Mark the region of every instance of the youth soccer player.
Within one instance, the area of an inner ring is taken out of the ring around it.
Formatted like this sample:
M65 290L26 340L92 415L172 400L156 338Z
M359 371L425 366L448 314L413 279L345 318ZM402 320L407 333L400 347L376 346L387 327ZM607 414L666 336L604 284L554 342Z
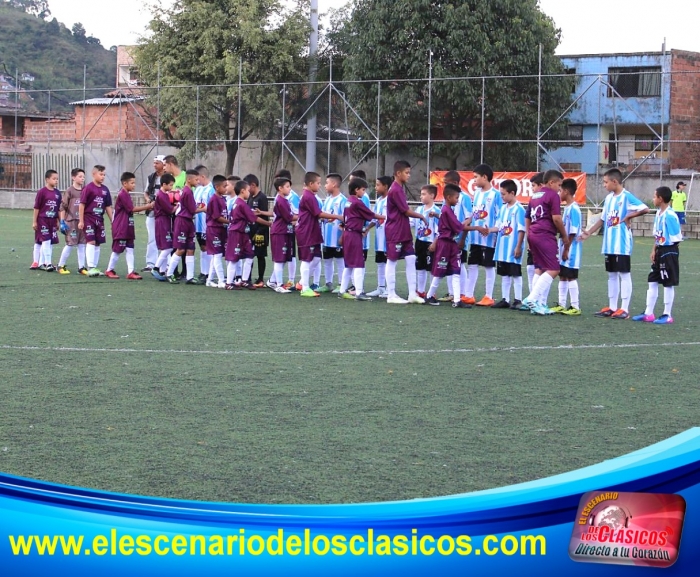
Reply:
M523 302L523 307L529 308L532 314L541 315L549 315L553 314L547 305L548 295L553 281L559 274L560 270L559 257L559 246L557 240L557 232L559 233L563 247L560 258L565 261L569 258L570 239L564 227L561 215L561 201L559 195L559 190L564 176L556 170L548 170L544 176L545 183L540 191L532 196L526 211L526 223L528 243L532 252L536 276L539 275L534 285L533 289Z
M289 199L291 195L291 180L284 178L277 178L274 182L274 187L276 191L276 196L273 209L274 217L270 233L271 241L272 257L274 265L273 275L268 282L267 286L279 293L283 294L292 292L284 282L284 265L289 263L294 258L295 234L295 224L298 218L294 213Z
M410 178L411 170L410 164L404 160L400 160L394 163L394 180L388 191L387 200L386 238L387 246L387 280L388 304L422 304L426 301L417 295L416 288L416 258L410 224L410 218L420 219L427 226L427 218L409 208L406 198L405 186ZM396 268L399 260L405 260L408 289L408 300L401 298L396 292Z
M416 273L417 277L416 292L422 298L426 298L426 286L429 272L432 271L432 254L429 249L436 239L438 232L438 226L441 209L434 203L437 195L437 187L433 185L424 185L421 190L420 195L421 205L415 211L426 219L427 225L420 219L411 219L411 225L415 232Z
M535 266L533 260L532 253L528 244L527 253L527 262L528 292L532 291L536 282L535 273ZM544 184L544 172L538 172L532 176L530 180L532 187L532 195L539 193Z
M492 306L495 302L492 297L496 274L494 256L497 234L487 232L494 227L502 205L501 193L492 186L493 170L488 164L481 164L474 169L475 179L474 183L477 190L474 196L472 219L467 238L469 244L467 288L464 303L480 306ZM474 294L479 274L479 267L483 267L485 271L485 296L477 303Z
M97 266L99 262L100 252L100 247L106 240L104 221L105 213L112 223L113 217L112 201L109 189L103 184L106 176L104 165L94 165L92 172L92 182L85 186L81 194L81 200L79 210L79 218L78 229L84 231L87 243L86 250L86 258L89 277L104 276Z
M269 209L269 204L267 196L261 189L258 177L252 173L242 179L247 182L249 187L248 205L255 214L261 219L261 223L255 222L251 223L250 227L250 232L251 240L254 246L254 255L257 260L258 270L258 274L256 279L249 278L244 275L243 279L257 288L264 288L264 277L266 269L267 250L269 245L269 228L270 224L269 220L272 214Z
M563 224L571 243L567 260L562 260L563 250L563 243L559 243L560 259L559 290L559 299L558 306L553 308L552 312L564 314L570 316L579 316L581 313L580 309L578 280L581 254L581 243L578 239L581 229L582 220L580 207L575 200L577 185L575 180L569 178L562 182L560 193L561 202L566 205L563 214ZM567 308L567 296L570 296L571 307Z
M206 284L207 287L218 288L226 288L226 279L223 267L223 259L227 240L228 210L225 196L227 185L226 177L217 174L212 180L214 195L207 201L206 220L206 249L210 263ZM216 275L218 282L213 280Z
M154 199L154 221L156 247L159 252L155 265L150 273L157 279L162 282L167 280L167 270L173 247L172 230L173 218L176 208L172 203L170 199L170 194L173 189L175 181L175 177L170 174L163 174L160 179L160 188L156 191Z
M470 308L472 306L461 301L459 284L461 267L460 256L465 240L463 225L458 219L453 210L460 200L460 187L453 184L446 184L443 191L445 203L441 212L438 227L438 237L431 245L430 250L434 253L432 273L433 277L427 296L426 304L437 306L441 304L435 297L441 279L447 277L447 282L452 284L453 308Z
M461 179L458 171L448 171L445 175L443 179L444 184L452 184L460 187L460 193L459 202L452 208L459 222L464 226L470 226L471 224L473 209L473 205L471 197L461 189ZM461 297L462 295L466 301L466 294L468 279L468 252L465 247L461 253L460 286ZM451 293L447 298L448 303L451 299ZM447 286L451 289L451 284Z
M654 197L654 204L657 209L654 225L654 232L655 242L650 256L652 265L648 278L648 287L645 313L633 317L634 321L658 324L673 324L672 310L675 294L675 287L679 285L679 244L683 240L680 221L677 215L669 205L672 201L672 191L667 187L663 186L656 189ZM654 308L658 297L659 285L664 286L664 312L657 320L654 315Z
M200 273L199 278L203 283L207 278L210 272L211 258L207 251L207 243L206 239L207 225L207 211L195 214L195 224L196 238L200 251ZM195 201L198 207L207 207L214 194L214 187L209 177L209 171L207 167L203 165L199 165L194 168L199 174L198 184L194 190Z
M296 282L295 283L297 266L296 249L296 240L294 237L294 244L292 247L292 252L291 259L287 261L287 267L288 279L287 283L284 283L284 287L290 291L295 290ZM293 216L298 217L300 199L300 195L297 193L290 187L290 192L287 197ZM286 169L280 169L275 176L275 179L285 179L292 183L292 176L290 171ZM283 281L280 279L279 284Z
M175 219L173 227L173 244L175 251L171 258L166 277L170 284L179 284L178 280L174 274L183 257L185 258L186 284L191 285L201 284L194 277L195 270L194 265L195 240L196 236L194 221L195 214L206 211L206 207L198 206L195 201L193 190L199 179L199 173L195 170L191 169L186 171L186 182L181 192L178 206L175 213Z
M310 288L310 275L315 274L321 263L321 247L323 240L319 219L332 220L342 220L342 215L325 213L320 207L316 196L320 188L321 176L314 172L307 172L304 179L305 187L300 201L299 216L296 232L298 255L301 262L300 268L302 289L300 293L300 297L319 297L319 293Z
M349 184L349 197L344 213L343 249L344 253L344 270L339 292L339 298L367 301L372 299L364 291L365 260L363 246L363 236L365 223L373 219L382 220L382 216L371 211L362 200L368 186L368 182L358 177L354 177ZM355 296L351 295L348 291L351 281L355 284Z
M524 239L526 230L525 221L525 211L517 199L517 184L512 180L508 179L500 183L502 204L497 221L494 227L488 232L497 232L497 241L495 249L495 257L497 274L502 277L502 299L491 307L493 308L518 310L522 304L522 258ZM509 302L511 286L513 287L514 299L512 303Z
M59 210L61 202L61 194L57 191L58 181L58 173L54 170L48 170L45 174L45 186L38 191L35 198L32 227L35 232L34 259L31 270L39 269L48 272L52 272L56 270L52 263L52 245L58 243L59 220Z
M633 247L633 240L630 224L632 220L647 213L649 208L622 185L622 173L617 169L610 169L604 174L603 183L608 193L605 200L601 219L581 234L580 238L584 241L603 227L603 243L602 252L605 257L605 267L608 274L608 305L597 312L595 316L624 320L629 318L629 308L632 294L631 255ZM618 309L618 299L621 295L621 303Z
M682 181L679 181L676 186L676 190L672 194L671 207L678 217L681 226L685 224L685 214L687 199L687 195L685 191L686 183Z
M387 298L388 294L386 288L386 266L387 262L386 249L385 220L374 220L369 224L368 229L375 228L375 261L377 268L377 272L378 282L376 290L367 294L371 297ZM375 213L381 215L386 219L387 209L387 197L388 191L393 181L392 177L386 176L382 176L377 179L375 184L376 198L375 204L373 209Z
M333 215L339 215L341 219L324 222L322 227L323 237L323 258L325 273L325 286L319 288L318 292L337 292L340 288L333 289L334 267L337 272L339 286L343 278L344 256L341 238L342 234L341 225L343 212L347 203L347 199L341 192L340 186L342 182L342 176L335 173L327 174L325 188L327 195L323 205L323 212Z
M77 247L78 256L79 274L86 275L88 270L85 266L85 253L86 245L84 231L78 230L80 198L85 179L84 169L76 168L71 171L72 184L62 195L60 208L61 230L64 234L66 243L61 255L58 266L59 274L66 275L71 273L66 266L67 261L72 251L73 247Z
M125 252L128 272L126 279L131 280L142 280L141 276L135 272L134 246L135 236L135 225L133 217L134 213L150 210L154 207L154 202L134 208L130 193L136 189L136 176L130 172L124 172L121 176L120 181L122 186L114 205L114 217L112 225L112 252L105 276L112 279L120 279L116 273L115 268L121 254Z
M364 227L363 238L363 249L365 263L368 255L370 239L368 234L370 222L366 222ZM350 173L349 179L349 183L357 179L368 182L365 170L355 170ZM367 192L360 198L365 205L371 212L371 201Z

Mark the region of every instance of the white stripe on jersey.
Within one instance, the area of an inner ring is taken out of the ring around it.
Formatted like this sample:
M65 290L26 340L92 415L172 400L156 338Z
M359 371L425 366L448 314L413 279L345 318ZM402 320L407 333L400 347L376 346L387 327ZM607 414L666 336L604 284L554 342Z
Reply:
M520 257L515 258L515 252L520 232L525 232L525 211L521 204L517 202L512 206L503 205L499 212L498 218L494 226L498 228L497 239L494 260L498 262L521 264L522 260L522 251L524 243L521 244L521 253Z
M486 191L480 190L475 194L473 203L472 226L485 226L489 228L494 228L502 205L502 200L500 192L494 188ZM491 247L495 247L497 238L497 233L492 233L485 237L478 231L469 231L468 236L469 244Z
M656 246L667 246L682 242L683 238L680 223L676 212L669 207L662 212L657 212L654 223L653 229Z
M386 221L379 221L375 220L375 252L386 252L386 246L385 225ZM381 197L376 200L374 207L374 212L386 217L387 213L387 197Z
M609 193L605 200L602 216L604 233L603 237L602 254L621 255L631 255L633 247L633 238L630 230L623 220L631 213L646 208L646 205L625 189L619 194Z
M340 225L340 221L335 220L330 222L324 221L322 227L324 246L332 248L338 248L341 232ZM335 197L331 196L325 199L323 206L323 212L334 215L343 215L347 201L346 197L342 193Z
M293 215L299 215L300 196L293 190L291 190L290 194L287 198L290 205L291 211Z
M427 219L428 223L427 227L420 219L412 218L410 220L411 227L415 230L415 236L416 240L433 243L432 242L437 238L439 221L441 210L435 203L429 208L423 205L416 208L416 213L423 215ZM427 216L431 213L436 213L438 216Z
M193 192L195 201L198 205L201 204L208 205L209 201L214 194L214 188L211 183L205 186L197 186ZM195 229L197 233L206 233L206 212L195 214Z
M574 235L577 239L581 231L582 223L582 217L579 205L575 201L572 204L565 207L562 217L563 223L568 236ZM563 242L559 239L559 253L560 265L572 269L579 269L581 260L581 241L575 240L571 243L569 251L569 257L567 261L562 260L563 248Z

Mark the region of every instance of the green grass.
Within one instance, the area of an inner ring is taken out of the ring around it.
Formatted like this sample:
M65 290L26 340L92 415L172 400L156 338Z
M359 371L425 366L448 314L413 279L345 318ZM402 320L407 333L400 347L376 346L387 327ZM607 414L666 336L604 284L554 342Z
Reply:
M159 283L150 278L138 283L28 271L33 238L29 211L0 211L0 360L4 375L0 382L0 470L7 473L104 490L193 499L251 502L325 503L407 499L459 493L535 479L599 462L654 443L698 424L697 383L700 312L700 243L691 241L682 246L682 283L677 293L673 326L652 326L594 318L590 313L606 304L606 281L597 237L586 243L581 278L582 318L537 318L519 312L406 306L341 301L330 294L311 300L264 291L234 292ZM650 239L638 239L633 260L634 312L643 308ZM137 217L137 266L143 266L145 224ZM629 348L579 348L583 345L630 344ZM367 286L371 289L376 281L374 264L369 264ZM101 260L105 266L110 248L104 248ZM126 274L123 258L116 272ZM575 348L532 349L564 345ZM61 244L53 252L57 262Z

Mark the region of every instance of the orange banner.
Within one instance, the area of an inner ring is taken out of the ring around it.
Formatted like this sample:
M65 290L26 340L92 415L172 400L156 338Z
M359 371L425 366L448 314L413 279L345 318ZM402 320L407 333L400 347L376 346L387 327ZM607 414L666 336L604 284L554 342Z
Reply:
M513 179L518 187L518 201L524 204L528 204L532 193L532 185L530 180L537 172L496 172L492 181L494 186L498 188L499 183L506 179ZM586 173L574 172L576 173L564 173L564 178L572 178L577 182L576 202L580 205L586 204ZM461 188L473 198L476 190L474 186L474 173L466 171L459 171ZM434 171L430 173L430 183L438 186L438 200L442 200L443 178L447 171Z

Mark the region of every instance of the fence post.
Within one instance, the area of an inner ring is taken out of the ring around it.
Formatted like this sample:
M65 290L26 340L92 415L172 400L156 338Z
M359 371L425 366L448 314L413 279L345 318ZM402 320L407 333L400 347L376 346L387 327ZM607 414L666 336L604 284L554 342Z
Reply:
M433 54L432 49L429 49L429 68L428 91L428 122L427 145L426 174L427 183L430 184L430 171L431 149L431 139L432 117L431 111L432 105L432 67L433 69L432 60Z

